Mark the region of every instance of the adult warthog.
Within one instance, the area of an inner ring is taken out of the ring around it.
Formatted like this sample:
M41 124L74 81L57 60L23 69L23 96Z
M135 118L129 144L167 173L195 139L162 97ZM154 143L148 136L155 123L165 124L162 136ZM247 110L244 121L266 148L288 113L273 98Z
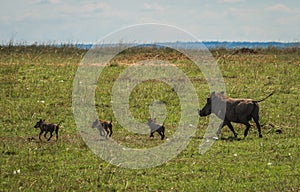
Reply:
M246 127L244 134L244 137L246 137L251 126L249 122L252 117L256 124L258 131L260 137L262 137L261 131L261 127L259 121L259 107L258 103L266 99L275 93L273 92L263 99L259 100L246 99L238 98L231 98L224 95L224 92L218 93L213 92L207 100L206 105L200 110L198 112L200 116L207 116L212 113L224 121L219 126L217 133L219 135L223 126L227 125L233 133L236 138L238 134L235 131L231 123L232 122L244 124Z

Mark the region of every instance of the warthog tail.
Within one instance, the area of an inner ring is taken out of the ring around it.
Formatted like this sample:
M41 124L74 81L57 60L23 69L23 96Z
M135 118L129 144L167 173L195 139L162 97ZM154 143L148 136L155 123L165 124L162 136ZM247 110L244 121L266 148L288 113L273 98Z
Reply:
M271 96L276 92L274 91L271 93L266 97L260 100L255 101L257 102L261 102L265 100Z

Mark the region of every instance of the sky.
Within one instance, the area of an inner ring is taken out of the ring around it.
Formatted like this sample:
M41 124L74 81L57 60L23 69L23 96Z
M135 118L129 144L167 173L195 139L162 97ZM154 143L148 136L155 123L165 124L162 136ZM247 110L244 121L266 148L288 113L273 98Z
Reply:
M5 44L11 41L19 43L92 43L115 31L137 24L154 23L174 26L194 35L198 39L202 41L269 41L300 42L300 0L287 0L283 1L273 0L187 0L183 1L173 0L129 0L125 1L109 0L86 0L82 1L76 0L6 0L1 2L0 11L0 44ZM151 30L146 30L144 34L152 34ZM176 36L169 38L176 40Z

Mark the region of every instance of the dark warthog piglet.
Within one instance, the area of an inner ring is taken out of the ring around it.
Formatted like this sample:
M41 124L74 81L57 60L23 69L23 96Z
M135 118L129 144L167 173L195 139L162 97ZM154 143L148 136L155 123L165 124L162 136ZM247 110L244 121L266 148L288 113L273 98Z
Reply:
M147 124L149 125L150 129L150 137L154 137L154 133L155 131L161 136L161 140L163 140L165 136L164 131L165 133L165 128L163 124L161 125L156 123L155 120L156 119L150 119L152 118L148 119L148 123Z
M236 138L238 134L235 131L231 123L232 122L244 124L246 127L244 134L244 137L246 137L250 128L250 124L249 122L252 118L256 124L258 131L260 137L262 137L261 131L261 127L259 121L259 107L258 103L266 99L271 96L274 92L270 94L266 97L264 99L258 100L236 98L232 98L224 96L224 92L218 93L213 92L207 100L206 105L200 110L198 112L200 116L207 116L213 113L224 121L221 123L217 132L217 135L219 135L223 126L227 125L233 133ZM213 102L214 107L211 106Z
M102 119L97 119L93 122L92 127L92 128L96 128L98 129L101 136L102 136L106 135L106 139L108 137L111 137L112 133L113 133L112 128L112 118L110 121L100 120Z
M41 142L41 135L45 132L44 136L47 140L48 142L52 137L53 135L54 130L56 134L56 142L58 139L58 135L59 127L61 122L58 124L54 124L50 123L50 124L45 123L45 120L40 119L40 121L38 121L34 127L35 128L40 128L39 138ZM46 136L49 131L50 133L50 137L47 139Z

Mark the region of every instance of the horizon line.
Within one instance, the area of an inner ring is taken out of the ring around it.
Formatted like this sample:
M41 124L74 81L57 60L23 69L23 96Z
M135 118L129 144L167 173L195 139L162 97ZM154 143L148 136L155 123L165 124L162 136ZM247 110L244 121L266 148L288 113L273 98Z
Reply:
M170 41L150 42L136 42L128 43L120 41L121 42L102 43L96 42L96 43L85 41L73 41L75 42L67 41L49 41L45 42L31 41L33 42L25 41L19 41L21 42L12 41L4 42L0 43L0 46L15 45L21 46L22 45L30 46L31 45L96 45L101 44L105 45L126 44L157 44L162 43L160 44L173 43L223 43L259 43L264 44L268 43L289 44L300 44L300 41L276 41L272 40L260 41L240 40L231 40L233 41L227 40L205 40L201 41Z

